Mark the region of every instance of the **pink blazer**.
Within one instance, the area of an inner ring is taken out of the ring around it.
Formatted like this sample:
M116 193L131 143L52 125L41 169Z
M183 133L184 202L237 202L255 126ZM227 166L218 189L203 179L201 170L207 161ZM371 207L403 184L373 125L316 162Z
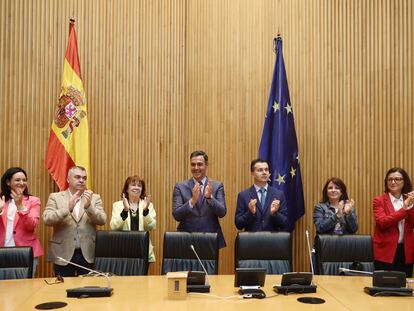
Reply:
M40 201L39 197L29 196L23 198L23 204L28 211L22 212L17 211L14 220L14 228L13 233L16 246L32 246L34 257L38 257L43 255L43 249L39 240L35 233L35 230L39 223L40 213ZM1 217L0 226L0 246L4 247L7 222L7 213L9 205L9 201L6 201L3 212L0 216Z

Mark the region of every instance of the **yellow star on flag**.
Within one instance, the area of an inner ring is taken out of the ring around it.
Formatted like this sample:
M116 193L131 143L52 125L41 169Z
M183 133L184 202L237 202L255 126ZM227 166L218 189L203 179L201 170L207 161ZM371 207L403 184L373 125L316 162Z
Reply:
M275 113L277 110L280 110L280 104L275 101L274 102L274 103L272 107L273 107Z
M281 176L282 175L278 174L278 178L276 180L279 184L279 185L286 182L284 180L285 175Z
M288 102L285 108L287 110L287 114L292 113L294 113L292 111L292 107Z

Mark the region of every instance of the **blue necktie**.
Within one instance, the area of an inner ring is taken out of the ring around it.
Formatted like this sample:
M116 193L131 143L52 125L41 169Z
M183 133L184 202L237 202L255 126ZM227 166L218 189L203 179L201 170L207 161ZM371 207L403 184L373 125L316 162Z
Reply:
M261 195L260 200L260 202L263 210L265 208L266 196L266 189L264 188L260 188L259 191Z
M203 192L204 188L203 190L203 185L202 181L199 181L200 189L200 195L198 201L199 205L201 205L203 197Z

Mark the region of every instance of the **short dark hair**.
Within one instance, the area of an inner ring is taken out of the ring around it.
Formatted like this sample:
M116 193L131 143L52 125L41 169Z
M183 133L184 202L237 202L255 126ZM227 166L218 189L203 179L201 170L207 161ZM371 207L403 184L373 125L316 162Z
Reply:
M342 194L340 198L340 200L348 200L349 198L347 193L347 189L345 183L339 178L335 177L331 177L331 178L327 180L324 186L322 193L322 198L321 202L329 202L329 199L327 193L328 184L331 182L335 184L341 190Z
M261 158L257 158L253 160L252 159L250 166L251 173L252 172L254 172L255 166L258 163L266 163L268 166L270 170L270 166L268 161L267 160L259 159Z
M20 172L24 174L27 180L27 175L25 171L22 168L18 167L12 167L8 169L7 169L1 178L1 190L0 197L4 196L6 201L10 200L11 198L11 189L7 183L8 182L12 179L13 175ZM23 193L26 197L30 195L27 186Z
M130 184L134 182L138 182L141 183L142 187L142 189L140 197L142 199L144 199L146 195L146 190L145 183L143 179L137 175L133 175L135 176L130 176L125 180L121 195L121 199L123 194L129 201L129 196L127 191Z
M200 150L195 150L197 151L193 151L190 155L190 160L195 157L199 156L203 156L204 159L206 164L208 164L208 156L204 151Z
M403 168L397 167L393 167L387 171L384 181L384 192L389 192L388 184L387 183L387 179L389 175L396 172L400 173L403 177L404 181L404 185L402 191L402 193L407 193L412 191L412 183L408 174Z

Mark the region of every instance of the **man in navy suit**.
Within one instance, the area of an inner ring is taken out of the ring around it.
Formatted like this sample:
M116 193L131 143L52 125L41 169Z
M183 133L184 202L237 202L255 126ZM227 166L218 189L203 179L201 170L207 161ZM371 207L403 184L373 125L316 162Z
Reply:
M287 221L287 210L286 201L283 192L267 184L270 176L268 162L260 159L256 159L251 162L251 174L254 179L254 185L238 194L237 205L235 216L235 222L236 226L239 230L252 231L282 231Z
M193 176L191 179L178 182L175 186L173 194L173 218L180 223L177 228L178 231L195 232L217 232L219 241L219 249L226 246L219 220L226 215L226 209L224 187L222 183L211 179L206 176L208 165L208 155L203 151L194 151L190 156L190 162L191 172Z

